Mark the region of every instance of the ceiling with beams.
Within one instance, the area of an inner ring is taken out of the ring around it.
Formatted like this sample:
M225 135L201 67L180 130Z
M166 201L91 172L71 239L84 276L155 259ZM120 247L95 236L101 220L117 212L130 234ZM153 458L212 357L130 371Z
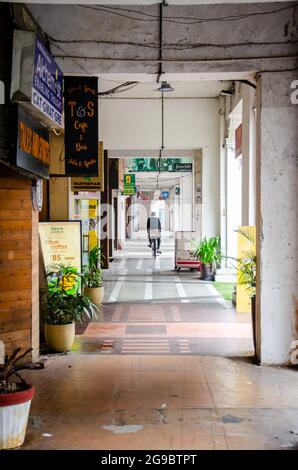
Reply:
M162 3L162 0L27 0L23 3L48 4L81 4L116 5L148 5ZM167 0L167 5L198 5L221 4L231 4L236 3L240 4L251 3L272 3L272 0ZM19 0L10 0L11 3L19 3ZM278 0L276 3L286 2L289 0Z
M164 74L161 78L162 81L168 81L174 89L174 91L164 93L164 97L169 99L176 98L217 98L222 90L231 88L232 82L224 80L208 80L198 76L193 76L194 74ZM136 81L138 82L105 98L120 99L126 98L139 99L161 99L161 92L157 90L161 84L157 84L156 75L142 74L103 74L99 76L99 92L105 92L127 81Z

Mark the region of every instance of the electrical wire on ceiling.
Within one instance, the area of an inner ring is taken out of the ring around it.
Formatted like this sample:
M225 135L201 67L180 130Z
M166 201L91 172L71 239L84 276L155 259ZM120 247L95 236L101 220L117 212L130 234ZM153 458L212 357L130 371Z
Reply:
M195 17L171 16L167 16L164 18L164 22L189 25L214 22L226 21L236 21L258 16L270 15L297 8L297 4L289 5L273 10L239 14L220 17L199 18ZM82 8L91 9L96 11L103 12L127 18L128 19L138 21L151 22L159 20L159 15L155 15L130 8L124 8L109 6L104 6L78 5ZM167 2L162 1L161 5L168 6ZM131 16L132 12L142 17Z
M99 96L105 96L112 95L124 92L125 91L127 91L135 87L139 83L136 81L127 81L111 89L107 90L103 92L99 92L98 95Z

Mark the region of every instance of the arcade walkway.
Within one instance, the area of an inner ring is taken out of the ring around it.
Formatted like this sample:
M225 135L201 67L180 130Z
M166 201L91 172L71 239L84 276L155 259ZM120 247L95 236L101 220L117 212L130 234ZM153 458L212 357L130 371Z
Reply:
M128 242L125 250L116 253L114 262L110 264L110 269L105 272L105 301L98 319L77 332L82 334L77 337L74 349L81 352L109 355L118 354L136 354L189 355L246 356L252 355L250 314L237 314L231 303L224 300L210 282L199 281L198 273L182 269L178 274L174 269L174 252L173 239L162 240L162 255L154 260L145 240L136 240Z

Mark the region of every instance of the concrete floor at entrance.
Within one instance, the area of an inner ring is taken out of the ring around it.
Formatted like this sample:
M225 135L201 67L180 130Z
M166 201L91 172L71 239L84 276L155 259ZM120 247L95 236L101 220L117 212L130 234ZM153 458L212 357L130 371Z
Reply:
M298 445L298 411L297 370L260 367L248 363L247 359L183 356L108 356L72 354L52 357L49 366L45 370L26 372L27 380L36 385L37 394L32 403L28 430L25 443L21 449L27 450L32 449L171 449L295 449Z

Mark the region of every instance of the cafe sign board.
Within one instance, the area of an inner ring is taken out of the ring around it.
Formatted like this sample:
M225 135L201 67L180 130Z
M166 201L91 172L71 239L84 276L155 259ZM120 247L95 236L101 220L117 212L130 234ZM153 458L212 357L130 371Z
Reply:
M36 36L35 43L33 69L32 91L31 98L31 103L52 122L59 127L63 127L62 115L63 111L63 76L62 72L56 63L48 50L38 36Z
M62 264L74 267L80 273L82 268L81 255L81 221L60 221L54 222L39 222L39 234L45 270L54 272L58 269L58 265ZM52 279L48 278L49 287L51 285Z
M24 109L19 104L18 109L18 125L17 146L13 163L19 168L41 177L47 178L49 174L50 151L49 138L49 131L43 126Z
M104 163L103 146L103 142L99 142L98 148L99 156L99 176L95 177L88 176L80 177L71 177L71 190L75 192L79 192L83 191L88 192L98 192L96 191L103 192L104 190Z
M67 76L64 79L64 103L65 125L65 172L66 176L98 176L98 81L97 77Z

